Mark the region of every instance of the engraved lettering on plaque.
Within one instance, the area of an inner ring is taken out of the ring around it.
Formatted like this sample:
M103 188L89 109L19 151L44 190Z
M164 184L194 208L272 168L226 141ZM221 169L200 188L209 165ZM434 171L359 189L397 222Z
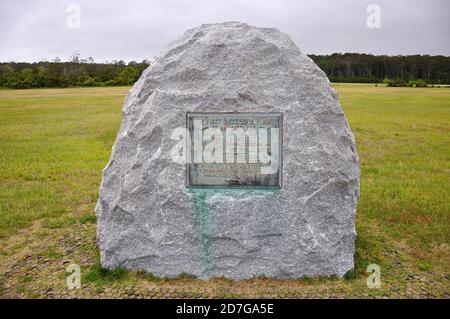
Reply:
M186 171L187 187L268 188L281 188L282 184L282 113L194 113L188 112L186 116L186 123L190 136L190 143L187 148L187 167Z

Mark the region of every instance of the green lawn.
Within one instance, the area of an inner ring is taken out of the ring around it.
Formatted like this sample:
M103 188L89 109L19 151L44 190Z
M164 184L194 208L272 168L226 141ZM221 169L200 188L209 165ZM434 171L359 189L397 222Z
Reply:
M120 123L120 110L127 88L96 89L55 89L11 91L0 90L0 237L6 237L14 233L18 228L30 226L32 221L44 217L67 217L81 205L96 202L101 171L108 159L110 150Z
M268 279L257 279L235 283L218 279L205 284L191 278L163 281L142 273L123 273L119 276L105 273L98 267L98 254L95 244L95 220L93 213L102 171L107 162L121 119L121 107L128 87L14 90L0 90L0 296L48 297L53 295L37 287L45 286L63 297L95 295L121 297L137 295L128 291L129 287L141 291L157 291L147 296L167 297L164 287L176 294L181 291L189 296L261 296L290 297L313 296L349 297L356 296L376 297L387 296L449 296L450 187L450 88L392 88L361 85L337 84L340 100L356 138L362 167L361 196L358 206L356 269L344 279L306 279L295 281L279 281ZM66 294L64 264L68 262L80 263L86 275L86 287ZM381 265L383 289L370 290L365 286L366 268L371 262ZM42 257L52 271L50 275L43 267ZM204 290L198 291L200 285L205 285Z

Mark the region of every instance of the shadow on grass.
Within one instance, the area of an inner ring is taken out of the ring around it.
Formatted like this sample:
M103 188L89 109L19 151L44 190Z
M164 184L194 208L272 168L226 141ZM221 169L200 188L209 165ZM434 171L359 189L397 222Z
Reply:
M95 214L90 213L86 213L81 216L80 221L81 224L84 224L88 222L94 223L96 222L96 218Z
M127 275L127 271L123 268L117 268L113 270L109 270L102 267L99 263L95 263L91 268L83 277L83 282L92 283L98 285L105 285L125 279Z

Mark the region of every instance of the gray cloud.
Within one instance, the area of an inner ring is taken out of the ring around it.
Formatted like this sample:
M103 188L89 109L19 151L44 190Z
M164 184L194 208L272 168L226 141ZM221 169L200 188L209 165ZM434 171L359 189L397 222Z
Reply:
M413 1L402 0L390 1L386 0L380 1L343 0L339 1L245 0L210 1L206 0L165 0L141 1L136 0L116 1L92 1L88 0L58 1L41 0L35 1L16 1L0 0L0 61L34 61L56 57L67 59L76 50L84 57L92 56L97 61L120 59L127 61L148 58L158 54L167 43L177 38L187 29L201 24L228 21L240 21L263 27L276 27L290 35L303 52L320 54L339 52L362 52L376 54L415 54L450 55L450 45L448 39L450 4L449 0ZM78 4L81 9L81 29L71 29L66 26L66 6L71 3ZM367 14L366 9L371 2L381 6L381 29L369 29L366 25Z

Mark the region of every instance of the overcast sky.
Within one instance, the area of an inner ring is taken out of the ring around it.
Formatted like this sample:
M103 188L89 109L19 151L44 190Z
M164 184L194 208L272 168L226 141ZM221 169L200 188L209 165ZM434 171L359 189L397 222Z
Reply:
M37 61L57 57L66 60L76 51L83 57L92 57L97 61L126 60L141 60L155 56L171 41L177 38L187 29L206 23L229 21L239 21L262 27L276 27L289 34L301 50L308 54L325 54L337 52L358 52L393 55L402 54L413 54L450 55L450 0L393 0L389 1L373 0L326 0L321 1L277 0L162 0L144 1L130 0L110 1L12 0L0 0L0 61ZM369 4L378 4L380 9L380 28L368 28L367 17L375 12L366 13ZM79 29L76 20L76 9L69 4L76 4L81 11Z

